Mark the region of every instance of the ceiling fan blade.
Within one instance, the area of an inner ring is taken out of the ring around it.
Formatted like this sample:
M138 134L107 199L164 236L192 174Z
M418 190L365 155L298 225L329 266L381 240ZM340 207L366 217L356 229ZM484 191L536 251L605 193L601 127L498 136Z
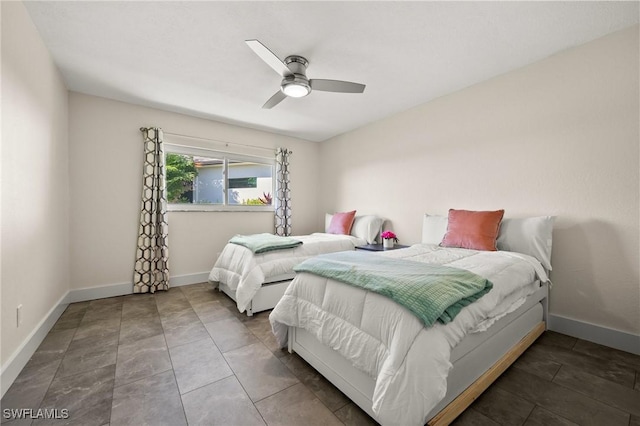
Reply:
M333 80L319 79L312 79L309 80L312 90L325 91L330 92L353 93L363 93L366 86L362 84L344 81Z
M254 39L255 40L246 40L245 43L267 64L283 77L287 76L292 75L292 73L285 63L281 61L278 57L259 41Z
M287 97L283 92L279 90L279 91L274 94L262 107L264 109L270 109L277 105L278 104Z

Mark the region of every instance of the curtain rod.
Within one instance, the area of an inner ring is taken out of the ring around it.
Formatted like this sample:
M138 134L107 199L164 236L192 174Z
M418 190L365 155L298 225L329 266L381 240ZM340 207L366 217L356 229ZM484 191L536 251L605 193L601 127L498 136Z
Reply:
M219 140L208 138L199 137L193 136L174 133L163 131L164 134L168 135L181 137L200 140L204 141L215 142L223 144L228 147L230 145L240 146L245 147L264 150L266 151L275 152L278 148L267 148L259 146L246 144L236 143Z

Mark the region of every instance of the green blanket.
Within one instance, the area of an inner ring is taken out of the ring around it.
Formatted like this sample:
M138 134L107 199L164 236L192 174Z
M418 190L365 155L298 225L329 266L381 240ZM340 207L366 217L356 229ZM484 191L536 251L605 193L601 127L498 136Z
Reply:
M303 244L303 242L294 238L279 236L267 233L261 233L263 234L245 235L237 235L231 238L228 242L243 246L251 250L252 252L257 254L277 250L293 248Z
M306 272L332 279L363 288L390 298L408 309L428 326L433 325L436 320L445 324L453 320L463 307L475 301L492 289L491 281L469 271L451 267L400 259L395 259L363 252L338 252L311 258L293 268L297 272Z

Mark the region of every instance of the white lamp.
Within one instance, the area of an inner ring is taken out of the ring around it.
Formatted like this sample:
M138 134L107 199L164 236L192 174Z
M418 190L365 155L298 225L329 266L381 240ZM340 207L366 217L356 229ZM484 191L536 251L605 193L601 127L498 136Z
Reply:
M282 86L282 91L288 96L292 97L297 98L303 97L309 94L310 91L308 87L300 85L294 83Z
M307 79L302 76L295 75L287 77L282 81L281 85L281 89L284 94L290 97L299 98L306 96L311 92L311 88L309 84Z

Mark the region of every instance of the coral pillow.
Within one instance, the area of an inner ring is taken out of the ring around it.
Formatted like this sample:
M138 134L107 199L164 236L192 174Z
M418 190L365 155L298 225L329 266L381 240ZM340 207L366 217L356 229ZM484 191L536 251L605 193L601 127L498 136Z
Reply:
M455 247L479 250L492 251L497 251L496 242L502 219L504 215L504 210L492 211L475 211L459 210L449 209L447 231L442 241L441 246L446 247Z
M340 234L349 235L355 218L356 210L348 212L340 213L336 213L332 216L330 224L327 230L327 233L334 234Z

